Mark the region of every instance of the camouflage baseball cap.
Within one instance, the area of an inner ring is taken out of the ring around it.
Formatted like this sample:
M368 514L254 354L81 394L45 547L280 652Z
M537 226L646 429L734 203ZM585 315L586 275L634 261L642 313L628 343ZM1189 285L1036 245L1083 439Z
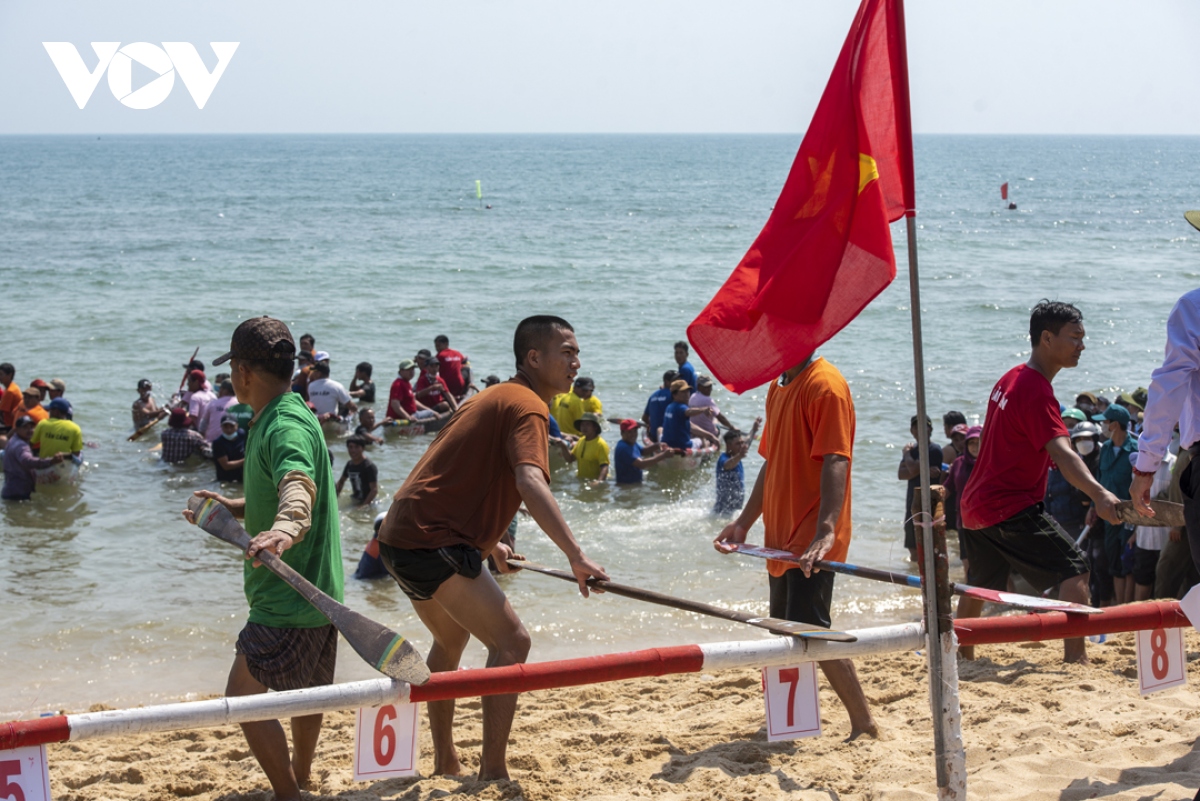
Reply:
M232 358L255 361L285 360L291 361L295 358L296 350L294 341L286 324L279 320L266 316L249 319L240 324L232 335L230 351L214 360L212 365L220 365Z

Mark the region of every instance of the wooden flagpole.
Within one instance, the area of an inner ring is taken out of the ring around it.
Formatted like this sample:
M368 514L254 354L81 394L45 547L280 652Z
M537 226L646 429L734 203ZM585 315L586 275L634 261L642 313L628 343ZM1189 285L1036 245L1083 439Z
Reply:
M927 416L915 216L915 202L910 202L905 215L906 221L915 383L920 480L921 519L915 522L923 541L925 579L923 586L932 718L935 741L935 758L939 799L966 801L965 753L961 736L961 715L958 696L957 645L950 613L950 591L947 569L939 569L938 556L945 553L944 531L933 523L930 483L929 432L924 422ZM908 135L911 160L911 120L903 0L895 0L901 71L897 111L903 118L903 127ZM909 194L915 200L915 188L910 185ZM940 542L935 542L935 529L940 535Z

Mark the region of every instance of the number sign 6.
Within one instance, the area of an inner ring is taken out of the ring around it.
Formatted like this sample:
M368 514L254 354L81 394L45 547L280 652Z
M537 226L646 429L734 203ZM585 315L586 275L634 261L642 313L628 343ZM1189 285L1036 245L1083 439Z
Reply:
M419 712L417 703L358 709L357 715L354 777L356 781L372 780L386 777L417 775Z

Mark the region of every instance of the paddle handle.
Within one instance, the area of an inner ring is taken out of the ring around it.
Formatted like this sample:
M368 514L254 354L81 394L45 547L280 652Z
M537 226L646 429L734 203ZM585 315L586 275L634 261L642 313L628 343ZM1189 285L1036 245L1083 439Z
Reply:
M193 496L187 504L195 515L198 526L208 533L246 552L250 546L251 538L242 526L224 505L214 500ZM259 551L255 556L263 565L295 589L332 622L340 607L346 608L320 590L274 553L265 549Z
M681 610L755 626L783 635L794 636L799 634L840 641L851 641L853 637L840 632L833 632L816 626L749 614L659 593L650 590L618 584L613 582L592 578L586 581L587 585L612 594L657 604ZM509 559L508 565L577 583L576 577L570 573L521 560Z

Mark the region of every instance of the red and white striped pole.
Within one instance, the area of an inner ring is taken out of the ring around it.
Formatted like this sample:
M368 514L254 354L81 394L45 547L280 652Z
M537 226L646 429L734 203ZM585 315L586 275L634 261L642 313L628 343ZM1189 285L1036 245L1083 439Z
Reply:
M0 752L24 746L133 734L194 729L347 709L522 692L644 677L745 667L761 667L857 657L918 649L927 645L921 622L855 631L857 642L845 643L789 638L679 646L573 659L433 674L429 683L420 687L384 678L302 690L82 714L63 715L0 724ZM959 641L967 645L1045 640L1142 630L1185 627L1191 625L1176 601L1138 603L1109 609L1098 615L1043 613L954 621Z

